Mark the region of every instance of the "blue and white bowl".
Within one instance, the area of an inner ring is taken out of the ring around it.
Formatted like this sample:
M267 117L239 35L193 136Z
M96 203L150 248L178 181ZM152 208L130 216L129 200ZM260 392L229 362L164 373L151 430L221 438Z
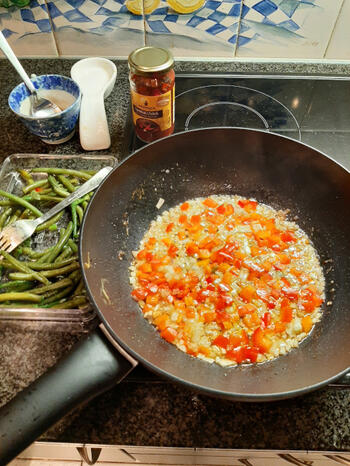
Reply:
M79 115L81 100L81 93L78 84L70 78L64 76L51 74L52 75L42 75L31 79L34 85L37 90L62 90L72 95L75 99L72 104L61 112L52 116L38 118L27 115L20 112L22 103L30 94L29 90L23 82L13 89L9 96L8 101L10 108L19 118L28 129L32 133L38 136L45 142L51 144L59 144L68 141L74 134L76 125Z

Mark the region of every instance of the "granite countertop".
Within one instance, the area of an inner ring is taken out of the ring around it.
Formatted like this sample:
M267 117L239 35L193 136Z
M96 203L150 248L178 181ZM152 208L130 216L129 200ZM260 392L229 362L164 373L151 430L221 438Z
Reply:
M118 386L77 409L44 434L40 439L48 441L98 443L118 445L169 446L222 448L333 450L345 451L350 450L350 390L327 388L295 399L264 404L250 403L237 403L210 398L167 381L161 381L147 374L146 380L141 384L138 377L143 369L137 369L134 375ZM14 323L0 322L0 404L4 404L18 392L37 378L65 354L74 343L83 337L84 333L66 328L58 330L48 324L23 322ZM7 108L7 95L20 80L8 63L0 60L0 80L3 88L0 97L0 154L1 160L12 153L31 153L74 154L83 152L79 144L78 134L66 144L58 146L48 146L27 132ZM350 75L350 66L346 65L244 63L240 62L184 62L176 64L176 71L198 72L273 73ZM103 152L120 157L123 150L126 114L129 103L126 61L116 61L118 73L115 89L105 103L112 136L112 148ZM22 60L26 70L40 74L50 72L68 75L74 60L52 59Z

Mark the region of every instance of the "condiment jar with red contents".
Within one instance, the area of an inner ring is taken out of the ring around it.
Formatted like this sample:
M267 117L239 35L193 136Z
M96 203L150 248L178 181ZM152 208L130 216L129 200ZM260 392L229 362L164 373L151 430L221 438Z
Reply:
M166 49L154 47L142 47L132 52L129 56L128 60L130 73L129 78L131 90L131 94L132 116L136 134L138 138L145 142L151 142L174 133L174 112L175 74L173 68L174 60L170 52Z

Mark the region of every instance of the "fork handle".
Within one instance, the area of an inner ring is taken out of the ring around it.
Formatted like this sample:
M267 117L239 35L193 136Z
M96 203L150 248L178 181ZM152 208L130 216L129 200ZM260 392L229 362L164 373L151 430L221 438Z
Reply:
M37 226L45 222L59 212L68 206L74 201L78 199L87 194L99 186L101 182L114 167L105 167L100 170L80 187L60 202L47 212L35 220Z

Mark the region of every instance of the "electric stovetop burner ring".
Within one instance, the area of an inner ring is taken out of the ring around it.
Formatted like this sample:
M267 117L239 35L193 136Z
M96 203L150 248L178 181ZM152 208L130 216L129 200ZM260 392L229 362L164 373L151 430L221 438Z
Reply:
M237 107L241 107L241 108L252 112L261 120L263 124L263 128L269 130L269 125L265 118L258 112L255 109L243 104L235 102L224 101L222 102L214 102L207 104L201 106L192 111L190 115L187 118L185 122L185 129L186 131L192 128L189 127L192 118L198 113L203 110L206 111L210 108L208 107L217 106L221 106L225 105ZM224 124L223 126L228 126Z
M216 85L199 86L182 92L176 96L176 131L189 130L203 127L220 126L247 127L255 129L263 129L273 132L277 132L301 140L301 131L297 120L291 111L277 99L263 92L243 86L224 84L214 84Z

